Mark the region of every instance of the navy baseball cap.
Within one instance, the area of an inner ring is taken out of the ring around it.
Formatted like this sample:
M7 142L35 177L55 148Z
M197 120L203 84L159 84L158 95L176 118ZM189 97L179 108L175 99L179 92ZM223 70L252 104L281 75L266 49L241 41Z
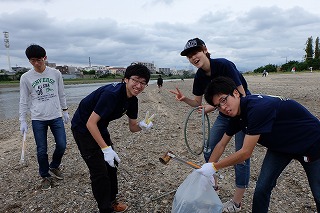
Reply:
M182 56L187 56L188 54L189 53L195 49L202 46L206 46L204 42L200 39L198 38L194 38L189 40L188 41L185 46L183 51L179 54Z

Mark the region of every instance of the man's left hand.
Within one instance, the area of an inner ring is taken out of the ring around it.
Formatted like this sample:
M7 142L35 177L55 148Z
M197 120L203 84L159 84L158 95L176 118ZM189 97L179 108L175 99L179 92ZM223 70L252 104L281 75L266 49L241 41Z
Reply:
M143 120L138 123L139 127L143 130L148 130L153 126L152 119L154 118L155 114L152 114L149 118L149 111L147 111L146 115L144 120Z
M146 120L143 120L139 122L139 127L143 130L149 130L153 125L154 124L150 121L148 124L144 121Z

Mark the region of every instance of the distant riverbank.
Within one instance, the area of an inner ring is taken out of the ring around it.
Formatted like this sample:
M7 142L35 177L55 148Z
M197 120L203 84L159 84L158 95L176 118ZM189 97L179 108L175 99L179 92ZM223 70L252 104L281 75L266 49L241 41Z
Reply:
M80 84L85 84L102 83L119 82L123 79L119 78L105 78L101 79L93 78L84 78L82 79L64 79L64 83L65 85ZM16 87L19 86L19 81L15 80L17 81L0 81L0 88ZM289 72L283 72L269 73L269 75L288 74L297 74L310 73L310 71L304 71L302 72L297 72L293 73ZM243 73L244 76L251 75L256 75L258 76L263 74L261 73ZM182 78L173 78L167 77L169 78L163 77L164 80L177 80ZM320 70L314 70L313 72L315 73L320 72ZM151 80L157 80L157 78L151 77L150 81Z
M102 83L119 82L121 82L121 79L64 79L64 83L65 85L78 84L85 84ZM3 81L5 82L0 82L0 88L13 87L15 87L19 86L19 81Z
M82 84L88 84L101 83L120 82L123 80L120 78L106 78L102 79L90 78L85 78L83 79L64 79L64 83L65 85ZM17 81L0 81L0 88L16 87L19 86L19 81L15 80ZM168 78L162 78L165 80L180 80L180 78L172 78L174 79ZM153 80L158 80L155 78L151 78L150 81Z
M67 104L78 104L81 99L99 87L108 84L115 82L121 82L113 79L113 81L65 81L65 91L67 98ZM0 88L0 119L8 119L12 118L18 114L19 101L19 97L20 91L19 84L10 84L10 86L4 86ZM165 82L182 81L179 79L171 79L167 80L163 81ZM149 80L149 85L156 84L156 80Z

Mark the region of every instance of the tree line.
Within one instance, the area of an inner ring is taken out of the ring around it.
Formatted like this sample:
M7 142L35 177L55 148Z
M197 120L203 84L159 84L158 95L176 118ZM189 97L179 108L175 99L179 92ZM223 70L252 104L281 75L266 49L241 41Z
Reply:
M320 70L320 56L319 41L319 37L316 38L314 44L315 44L313 47L313 40L312 36L307 39L307 40L305 44L306 46L304 50L305 50L305 56L304 54L303 59L301 62L297 61L289 61L284 64L280 66L272 64L269 64L258 68L253 71L255 73L261 73L265 70L268 72L276 72L280 71L285 72L290 72L294 66L296 69L296 71L315 70Z

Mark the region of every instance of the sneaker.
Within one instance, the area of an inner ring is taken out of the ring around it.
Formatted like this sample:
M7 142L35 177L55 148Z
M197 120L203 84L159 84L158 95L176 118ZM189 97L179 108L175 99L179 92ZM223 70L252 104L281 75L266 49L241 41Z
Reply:
M41 182L41 188L44 192L45 191L50 189L52 185L52 181L51 177L44 177Z
M238 208L236 204L231 198L231 200L224 203L223 206L223 212L228 212L233 213L240 212L241 208L241 202Z
M51 175L60 180L64 179L63 178L63 176L61 170L58 168L50 168L50 171Z
M126 204L118 202L119 201L115 201L112 203L112 207L114 211L114 212L118 213L126 211L128 207Z

